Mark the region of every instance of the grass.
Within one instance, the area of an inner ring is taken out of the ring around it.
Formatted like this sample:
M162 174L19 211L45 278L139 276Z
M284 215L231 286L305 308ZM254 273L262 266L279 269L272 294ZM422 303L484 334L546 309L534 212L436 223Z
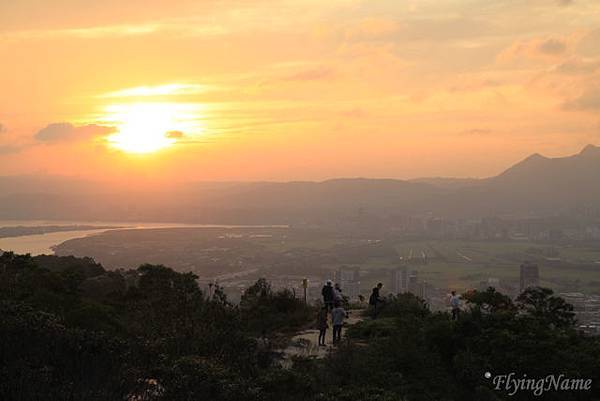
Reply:
M405 261L412 252L413 257L421 257L423 251L428 256L428 264L422 265L408 261L408 265L419 272L421 278L438 287L469 288L490 277L508 281L517 284L519 279L519 265L526 260L538 260L542 283L559 289L563 286L577 286L579 291L595 293L600 293L600 263L598 269L579 267L557 267L544 262L545 252L554 252L562 261L574 264L592 264L600 259L600 246L593 248L588 245L574 246L553 246L529 242L444 241L438 240L413 241L394 244L394 248ZM388 261L387 265L378 260L378 263L366 264L360 267L366 270L397 267L400 263Z

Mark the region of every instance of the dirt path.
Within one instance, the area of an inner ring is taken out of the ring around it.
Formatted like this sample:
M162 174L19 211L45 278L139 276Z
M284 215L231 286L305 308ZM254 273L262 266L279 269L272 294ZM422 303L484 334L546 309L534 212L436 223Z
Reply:
M287 367L291 366L293 357L298 356L302 357L323 358L333 349L333 331L330 323L326 336L326 346L318 346L318 339L319 331L316 329L311 329L300 332L290 339L288 346L281 351L283 355L282 366ZM364 319L361 315L364 310L348 310L349 318L346 319L342 331L342 341L348 328Z

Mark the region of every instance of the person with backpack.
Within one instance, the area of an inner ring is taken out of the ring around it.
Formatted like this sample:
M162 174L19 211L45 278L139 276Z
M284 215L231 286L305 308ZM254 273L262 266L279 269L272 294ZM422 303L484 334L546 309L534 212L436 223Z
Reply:
M373 289L369 299L369 304L373 309L373 319L376 319L379 312L380 307L379 306L382 302L381 296L380 295L380 291L383 286L383 284L382 283L378 283L376 287L374 288Z
M331 280L327 280L326 285L323 286L322 291L323 302L329 311L333 308L334 298L334 289L332 285L332 281Z

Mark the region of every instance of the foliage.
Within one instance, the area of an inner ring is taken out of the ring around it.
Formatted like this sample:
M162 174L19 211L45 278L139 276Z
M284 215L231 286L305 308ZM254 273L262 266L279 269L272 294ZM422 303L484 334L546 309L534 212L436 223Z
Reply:
M553 296L553 291L546 288L533 287L535 288L529 288L521 294L519 296L516 301L521 309L527 312L528 315L541 322L546 322L547 326L551 327L568 328L573 326L575 322L575 315L573 312L573 307L567 303L560 297Z
M120 398L133 383L135 378L129 364L134 347L130 347L125 341L107 336L101 333L66 327L61 320L54 315L39 311L19 302L2 301L0 305L0 314L2 318L0 328L0 369L3 379L0 383L0 398L6 400L53 399L102 400Z
M273 291L269 282L265 279L261 278L252 286L247 289L243 295L240 304L242 316L250 331L257 334L261 334L272 333L276 331L292 331L301 327L311 320L315 313L313 309L306 305L300 300L288 289L284 289L277 291Z
M580 393L546 393L542 400L589 400L600 397L600 340L577 332L571 306L547 289L530 288L514 301L493 289L464 295L468 308L456 322L446 313L432 313L421 299L409 294L386 298L376 321L367 318L347 331L347 340L322 360L297 358L290 369L281 368L267 338L302 329L314 319L314 311L286 290L275 291L265 279L260 279L244 293L240 306L230 304L218 288L210 299L201 291L193 274L176 272L164 266L144 265L135 270L108 272L90 259L33 257L4 253L0 260L0 399L13 400L145 400L168 401L209 399L214 400L272 401L379 400L389 401L452 400L471 401L531 399L531 393L521 392L513 396L494 390L482 372L498 374L516 372L535 377L557 374L594 380L593 391Z

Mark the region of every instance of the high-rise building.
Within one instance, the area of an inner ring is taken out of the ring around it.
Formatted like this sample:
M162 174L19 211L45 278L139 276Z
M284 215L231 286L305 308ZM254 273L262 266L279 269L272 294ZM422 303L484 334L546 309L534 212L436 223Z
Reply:
M527 289L527 288L539 286L539 272L538 265L528 262L524 262L520 267L520 291L521 293Z
M419 279L418 271L416 270L409 271L408 267L405 266L392 270L392 293L399 294L410 293L418 297L425 299L427 295L429 284Z
M420 287L420 285L418 277L418 271L412 270L408 276L408 292L418 296L422 291Z
M392 270L392 293L397 294L406 293L408 290L408 271L407 267L402 267Z

